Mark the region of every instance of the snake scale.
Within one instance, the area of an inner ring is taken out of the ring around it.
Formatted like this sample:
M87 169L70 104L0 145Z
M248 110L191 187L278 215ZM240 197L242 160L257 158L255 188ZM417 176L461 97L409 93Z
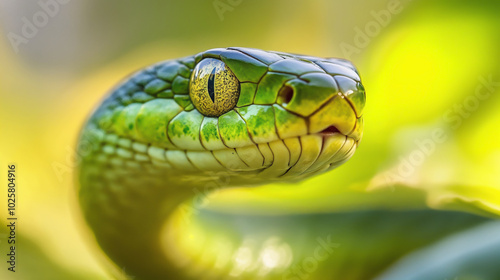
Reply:
M363 130L363 112L366 96L359 74L351 63L343 59L323 58L245 48L221 48L206 51L193 56L161 62L139 71L114 88L91 115L81 132L78 147L82 160L78 168L78 192L81 209L100 247L117 266L138 279L322 279L370 279L403 255L417 248L431 243L452 232L473 226L486 220L469 214L420 209L404 211L377 209L337 213L312 213L281 215L248 215L205 210L198 205L202 193L236 187L254 187L280 183L285 193L294 183L328 171L342 164L352 157L361 139Z

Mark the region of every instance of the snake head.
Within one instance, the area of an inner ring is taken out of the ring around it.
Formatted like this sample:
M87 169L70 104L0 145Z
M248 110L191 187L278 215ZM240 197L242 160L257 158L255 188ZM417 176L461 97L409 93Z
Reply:
M137 146L146 145L146 149L141 150L144 159L156 164L162 164L173 172L194 176L208 172L221 172L234 175L245 183L263 180L299 179L334 168L349 159L354 153L362 136L363 124L362 114L365 101L365 92L358 73L351 63L342 59L322 58L245 48L222 48L209 50L190 57L163 62L140 71L117 88L98 110L91 122L106 133L128 139Z

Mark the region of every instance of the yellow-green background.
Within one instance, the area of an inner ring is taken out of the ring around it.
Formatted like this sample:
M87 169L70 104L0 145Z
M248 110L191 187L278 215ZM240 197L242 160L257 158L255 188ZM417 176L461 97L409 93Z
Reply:
M18 273L8 273L3 260L0 269L0 279L109 279L112 275L101 263L102 259L80 219L74 197L73 170L77 158L74 147L80 127L91 110L114 84L132 71L157 61L189 55L214 47L242 46L321 56L345 57L341 43L355 45L356 28L363 29L375 20L373 13L385 10L391 1L263 1L243 0L220 17L213 3L231 1L172 1L70 0L42 29L16 52L8 38L9 32L20 34L24 17L30 18L41 9L36 2L6 0L0 3L0 167L0 220L6 221L6 163L16 163L18 175ZM500 83L500 5L498 1L401 0L402 13L392 16L388 23L350 58L360 70L367 93L364 139L354 158L330 176L327 185L322 177L297 187L288 202L278 205L287 211L323 211L377 207L416 207L424 205L432 208L465 210L487 215L500 215L500 86L455 130L443 119L445 114L473 94L480 84L479 77L490 78ZM417 149L414 139L428 139L435 128L445 128L449 140L439 145L411 174L398 181L386 180L388 172L395 172L402 159ZM246 211L266 210L276 206L274 189L266 189L264 199L260 190L229 192L215 196L208 207L225 209L236 203ZM3 225L0 231L1 256L6 252L6 229ZM226 196L233 196L229 203Z

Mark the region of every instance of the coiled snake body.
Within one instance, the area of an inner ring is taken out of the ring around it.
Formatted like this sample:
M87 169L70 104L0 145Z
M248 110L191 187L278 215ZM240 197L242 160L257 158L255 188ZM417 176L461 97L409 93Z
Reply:
M84 155L78 170L79 198L84 215L103 251L121 268L129 274L141 279L365 279L375 275L403 254L458 229L472 226L482 220L471 215L423 210L396 212L381 210L342 213L265 216L261 215L240 215L207 211L197 206L197 197L208 190L263 185L271 183L292 183L332 169L347 161L354 153L362 136L365 93L358 73L351 63L341 59L321 58L244 48L211 49L193 56L159 63L138 72L114 89L91 116L82 131L79 143L80 154ZM398 246L390 246L394 239L399 240ZM430 223L440 227L422 227Z

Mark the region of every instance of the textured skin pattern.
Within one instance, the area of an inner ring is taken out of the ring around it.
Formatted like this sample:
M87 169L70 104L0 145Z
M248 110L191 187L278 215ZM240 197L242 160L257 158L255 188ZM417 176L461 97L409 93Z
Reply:
M230 170L239 171L271 170L269 180L283 175L299 178L337 166L349 158L354 152L362 135L362 111L364 106L365 94L356 71L350 63L339 59L323 59L266 52L249 49L214 49L192 57L160 63L137 73L114 90L93 115L83 132L83 139L90 138L89 142L102 144L101 151L98 156L103 161L125 161L132 165L143 161L193 172ZM194 108L188 92L189 77L195 64L206 58L214 58L223 60L240 81L241 91L238 103L234 109L217 118L205 116ZM284 85L295 91L293 98L285 104L278 100L278 94ZM332 125L342 133L325 137L316 134ZM259 182L266 178L259 171ZM255 175L255 172L246 172L245 175ZM301 150L312 150L304 155ZM279 154L282 162L275 160Z
M290 269L306 260L318 235L336 230L334 225L351 218L341 214L325 216L324 220L304 217L279 217L274 227L268 218L231 217L221 214L199 215L182 218L183 202L194 205L199 194L229 187L259 185L275 182L290 182L300 180L332 169L346 161L354 154L362 135L365 93L356 69L349 62L339 59L328 59L241 48L212 49L194 56L159 63L138 72L114 89L91 116L81 133L78 153L83 156L78 170L79 197L82 210L101 248L120 268L141 279L306 279ZM218 117L205 116L192 105L189 93L189 84L193 69L204 58L220 59L234 73L240 84L240 95L235 108ZM277 265L258 256L251 265L242 266L239 253L247 247L248 239L255 244L265 244L270 237L276 237L288 249L285 256L291 260ZM449 231L470 226L482 220L468 216L468 218L438 229L424 240L408 234L407 242L431 242ZM331 264L332 258L317 269L321 274L307 273L307 279L329 279L346 271ZM361 213L356 219L389 225L386 218L397 215L388 211L379 213ZM456 214L439 214L424 212L407 221L445 221ZM231 244L224 257L203 259L208 250L221 248L220 237L224 244ZM366 274L373 274L385 265L370 258L359 263L366 267ZM353 249L340 256L344 262L370 257ZM389 253L391 261L413 247L408 246ZM341 279L365 279L362 270ZM345 232L355 230L355 223L346 225ZM374 227L373 232L384 231L387 227ZM365 240L369 246L377 246L378 242ZM356 246L352 241L342 241L349 246ZM358 239L361 243L366 236L360 235ZM290 237L290 232L301 233ZM328 271L330 277L321 276ZM203 245L195 242L205 240Z

